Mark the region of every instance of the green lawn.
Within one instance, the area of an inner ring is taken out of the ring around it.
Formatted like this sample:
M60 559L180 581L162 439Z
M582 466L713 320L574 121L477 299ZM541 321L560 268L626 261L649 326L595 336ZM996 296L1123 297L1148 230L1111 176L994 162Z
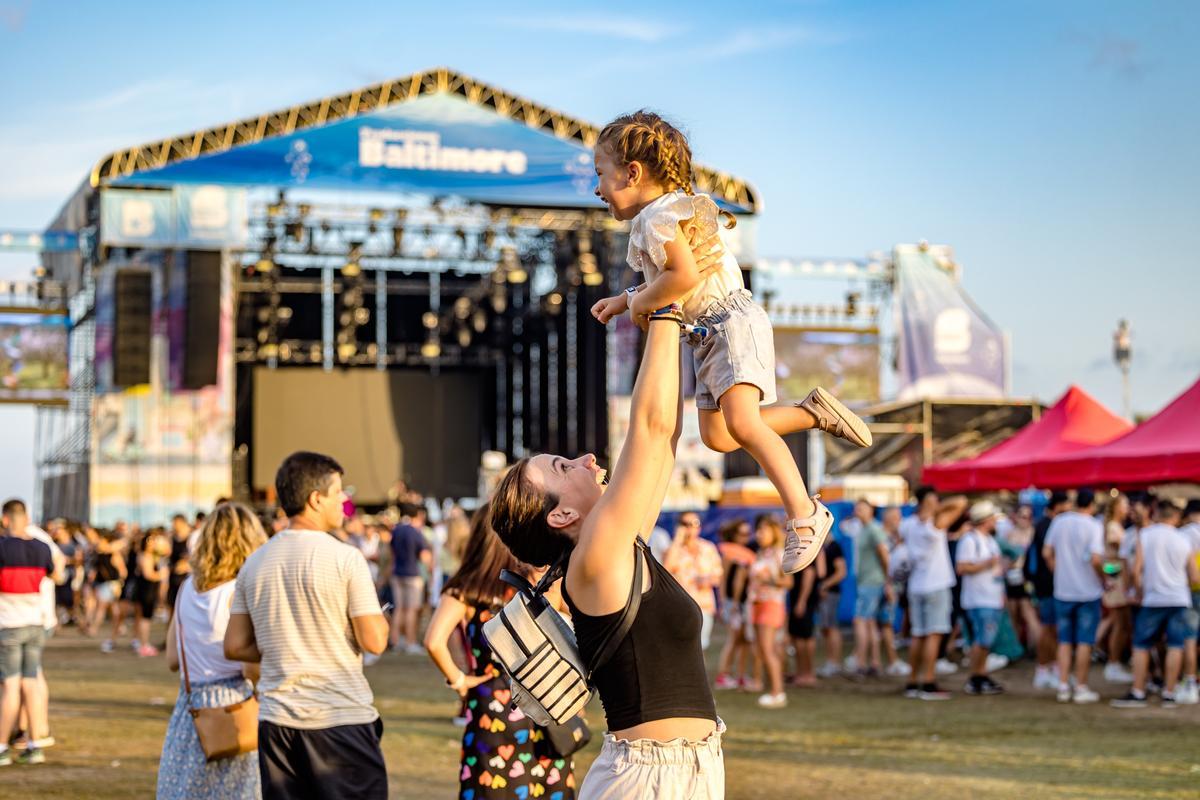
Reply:
M924 703L901 698L895 681L860 685L836 678L817 690L791 690L791 706L783 711L761 712L750 695L719 693L718 710L729 726L726 761L728 798L1039 798L1195 798L1200 796L1200 705L1174 710L1115 711L1104 705L1085 707L1063 706L1029 691L1029 669L1008 669L996 676L1015 690L1007 696ZM48 750L45 766L14 766L0 770L0 798L123 798L152 796L161 738L176 695L177 677L167 672L162 658L138 659L127 649L105 656L94 642L67 628L47 649L47 671L51 684L52 727L60 744ZM394 797L454 797L460 734L448 721L456 706L431 665L422 657L390 655L368 671L385 724L384 746ZM577 762L581 776L599 746L594 742ZM1093 684L1109 697L1117 692L1094 675ZM598 722L602 717L597 703L590 716ZM955 677L948 685L958 689L962 679Z

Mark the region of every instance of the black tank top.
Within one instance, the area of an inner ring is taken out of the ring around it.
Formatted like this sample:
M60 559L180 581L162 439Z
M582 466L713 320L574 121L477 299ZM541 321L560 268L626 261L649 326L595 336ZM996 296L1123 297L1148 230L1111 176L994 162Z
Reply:
M702 615L699 606L657 560L647 550L646 555L652 586L643 595L637 616L627 635L608 662L593 674L593 683L599 693L610 730L622 730L650 721L675 717L717 720L713 695L709 685L701 648ZM590 661L619 617L620 612L593 617L581 612L569 597L564 582L563 595L572 613L577 642L584 662Z

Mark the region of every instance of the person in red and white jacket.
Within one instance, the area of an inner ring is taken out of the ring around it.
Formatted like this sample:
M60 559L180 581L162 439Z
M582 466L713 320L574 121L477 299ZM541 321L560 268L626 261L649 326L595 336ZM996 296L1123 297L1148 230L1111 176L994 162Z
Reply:
M0 680L3 684L0 700L0 766L9 765L12 760L8 745L23 701L32 719L44 718L44 695L37 689L45 634L41 586L43 579L50 575L57 583L63 578L55 566L50 547L29 535L26 505L20 500L13 499L4 503L1 513L4 533L0 538ZM32 761L44 760L39 749L30 749L25 757Z

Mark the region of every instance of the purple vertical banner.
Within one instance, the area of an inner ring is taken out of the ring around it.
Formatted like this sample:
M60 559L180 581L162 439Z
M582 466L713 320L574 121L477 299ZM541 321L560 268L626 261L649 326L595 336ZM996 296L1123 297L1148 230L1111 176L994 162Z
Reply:
M187 270L190 268L187 251L177 250L171 254L169 276L166 294L166 324L168 348L167 385L171 391L176 391L182 386L186 344L187 298Z
M1006 394L1006 345L1003 331L984 314L966 293L950 269L945 248L898 246L894 253L898 323L898 399L961 397L984 398L1003 398Z
M115 327L115 269L108 265L97 270L95 305L95 339L93 364L96 392L101 393L111 391L113 380L113 342Z

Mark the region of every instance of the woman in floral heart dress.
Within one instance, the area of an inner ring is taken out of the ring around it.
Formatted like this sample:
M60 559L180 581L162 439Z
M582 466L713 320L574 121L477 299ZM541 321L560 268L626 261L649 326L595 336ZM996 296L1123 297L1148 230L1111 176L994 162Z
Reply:
M498 800L540 798L547 800L574 800L576 783L572 761L554 754L544 730L511 704L510 684L493 662L482 632L483 623L496 614L513 592L497 578L504 568L536 581L542 571L517 562L489 526L483 509L472 518L471 532L459 571L447 582L426 633L425 644L431 658L445 676L448 686L466 700L466 718L460 767L460 800ZM449 639L466 633L468 670L459 669L451 656Z

